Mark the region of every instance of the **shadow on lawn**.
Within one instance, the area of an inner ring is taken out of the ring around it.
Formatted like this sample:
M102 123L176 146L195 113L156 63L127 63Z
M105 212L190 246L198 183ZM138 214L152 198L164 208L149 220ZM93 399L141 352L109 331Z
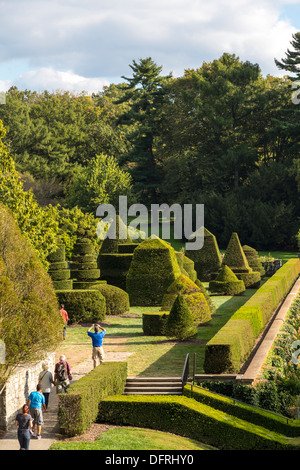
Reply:
M216 311L209 322L198 327L198 332L197 337L188 341L178 342L174 342L175 345L137 375L141 377L181 377L186 357L189 352L190 356L190 376L193 371L194 352L196 355L196 374L204 372L203 367L205 352L205 345L230 318L235 311L247 302L247 300L257 291L254 289L247 289L243 295L233 297L225 298L223 302L218 306L216 304ZM158 347L167 343L172 344L172 341L166 341L164 336L160 341L158 336L148 342ZM220 296L217 301L220 303ZM214 297L211 298L214 302Z

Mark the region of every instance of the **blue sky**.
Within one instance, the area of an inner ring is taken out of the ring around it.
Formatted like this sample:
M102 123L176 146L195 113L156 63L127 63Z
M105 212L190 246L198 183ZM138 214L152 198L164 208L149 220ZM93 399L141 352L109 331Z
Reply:
M197 0L101 0L14 0L0 0L0 91L5 91L12 85L37 91L63 89L79 92L84 90L89 93L100 91L105 84L120 82L122 75L128 76L131 72L129 65L132 61L151 56L156 63L163 66L163 73L173 72L173 76L181 76L186 68L199 68L203 62L219 58L223 52L235 53L242 60L247 60L260 65L263 74L282 75L274 63L274 58L281 59L290 45L293 33L300 30L300 0Z

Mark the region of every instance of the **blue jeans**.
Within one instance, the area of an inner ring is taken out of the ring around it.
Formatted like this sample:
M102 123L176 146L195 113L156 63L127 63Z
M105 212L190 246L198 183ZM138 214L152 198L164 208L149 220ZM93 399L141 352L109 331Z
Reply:
M29 450L29 446L31 435L29 431L30 430L20 430L19 428L18 433L18 438L20 446L20 450Z

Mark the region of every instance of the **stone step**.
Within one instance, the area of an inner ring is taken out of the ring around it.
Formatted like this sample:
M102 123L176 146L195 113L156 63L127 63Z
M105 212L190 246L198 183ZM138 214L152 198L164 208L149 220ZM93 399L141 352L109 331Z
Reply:
M127 380L124 392L125 395L134 394L165 394L182 395L182 385L181 378L177 377L128 377Z

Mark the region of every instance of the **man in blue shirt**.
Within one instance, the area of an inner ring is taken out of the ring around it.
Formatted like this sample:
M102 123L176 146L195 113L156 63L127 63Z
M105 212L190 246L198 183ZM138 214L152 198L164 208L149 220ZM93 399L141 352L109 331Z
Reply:
M38 384L36 390L36 391L30 393L27 403L29 407L29 412L33 419L33 424L32 431L34 432L35 425L37 425L37 438L40 439L41 437L41 430L43 423L44 425L43 419L43 415L42 408L46 413L47 411L45 404L45 398L42 392L42 388L40 384Z
M99 359L100 365L104 360L103 339L104 336L106 332L106 330L99 325L97 324L93 324L87 331L88 336L92 337L92 341L93 351L92 356L94 368L97 366L97 359ZM90 330L94 327L94 332L93 334ZM99 330L101 329L102 331Z

